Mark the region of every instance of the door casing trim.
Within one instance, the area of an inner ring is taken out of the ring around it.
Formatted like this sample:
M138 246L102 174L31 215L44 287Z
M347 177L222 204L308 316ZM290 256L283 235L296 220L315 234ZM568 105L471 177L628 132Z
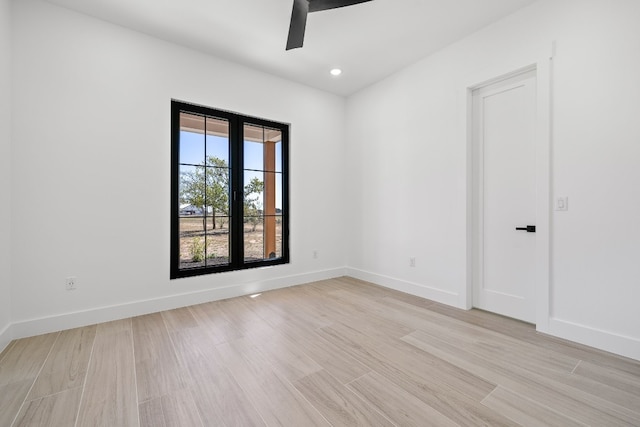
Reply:
M536 70L536 108L535 131L536 161L536 234L535 284L536 330L548 334L551 311L550 284L550 262L551 250L550 246L551 224L551 167L552 119L552 75L553 45L551 48L541 52L535 60L521 66L498 72L483 79L477 78L464 86L464 95L466 106L466 157L467 164L466 201L467 207L466 228L466 288L461 294L460 305L468 309L473 308L474 256L474 218L473 189L473 91L483 87L527 71Z

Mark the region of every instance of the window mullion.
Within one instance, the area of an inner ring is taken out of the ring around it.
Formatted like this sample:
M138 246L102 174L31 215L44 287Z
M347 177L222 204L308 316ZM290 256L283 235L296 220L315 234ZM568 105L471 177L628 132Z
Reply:
M243 204L243 125L241 120L234 118L231 124L231 136L230 141L231 155L230 163L231 167L232 185L231 203L232 209L231 248L232 254L232 265L236 268L241 268L244 263L243 226L244 221Z

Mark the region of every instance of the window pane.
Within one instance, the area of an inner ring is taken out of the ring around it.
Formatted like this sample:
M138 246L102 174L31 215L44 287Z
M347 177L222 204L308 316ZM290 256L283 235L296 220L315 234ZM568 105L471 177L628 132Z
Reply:
M216 265L227 264L230 262L229 241L229 228L230 218L226 216L219 216L215 217L207 217L207 233L206 237L207 241L206 254L206 265Z
M206 155L208 159L212 157L219 160L223 161L227 167L229 163L229 128L228 121L226 120L214 118L207 118L206 121L207 130L206 145Z
M244 169L274 171L281 171L282 163L282 134L280 130L267 128L253 125L244 125Z
M275 144L275 171L278 172L282 172L282 145L281 141L280 141Z
M179 169L179 203L180 205L179 216L204 215L205 197L205 178L204 167L188 166L181 165Z
M268 260L282 257L282 216L277 215L271 216L257 216L245 217L244 226L244 253L245 261L253 261Z
M264 235L263 237L264 222L262 217L254 216L244 217L244 257L245 261L258 261L264 259Z
M207 207L207 213L211 216L222 215L226 216L229 215L229 193L230 195L229 169L225 167L207 167L205 172L206 174L206 191L205 200Z
M283 217L280 215L275 215L275 221L276 225L275 226L276 230L275 237L276 240L275 255L276 258L282 258L282 243L283 239L282 232ZM266 254L269 255L271 254Z
M187 132L181 132L180 137L182 142L180 149L180 164L202 165L204 161L204 140L203 136L195 133Z
M244 170L244 216L260 216L263 214L264 184L264 172L250 171Z
M179 162L183 164L189 164L198 165L203 163L205 151L205 143L203 131L198 129L204 129L204 117L185 113L180 113L180 157Z
M264 165L263 162L263 152L264 128L260 126L250 125L244 124L244 169L263 170Z
M244 168L247 169L259 170L263 170L263 144L259 142L254 142L245 140L244 145Z
M282 213L282 173L264 172L264 181L262 199L264 215L273 215Z
M190 216L181 216L179 220L180 256L180 268L190 268L203 266L205 258L204 249L205 242L204 223L204 216L188 215Z
M281 142L282 136L280 130L265 128L264 134L265 138L263 142L264 146L264 165L263 170L268 171L280 171L279 167L281 167L281 162L278 157L281 157Z
M263 219L263 227L264 253L265 259L269 259L280 258L282 255L282 216L278 215L266 215Z

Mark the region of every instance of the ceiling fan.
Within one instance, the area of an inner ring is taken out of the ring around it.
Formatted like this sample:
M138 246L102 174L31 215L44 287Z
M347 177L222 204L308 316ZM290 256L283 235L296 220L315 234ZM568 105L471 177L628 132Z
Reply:
M303 45L307 16L308 13L349 6L373 0L294 0L294 1L286 49L289 50L302 47Z

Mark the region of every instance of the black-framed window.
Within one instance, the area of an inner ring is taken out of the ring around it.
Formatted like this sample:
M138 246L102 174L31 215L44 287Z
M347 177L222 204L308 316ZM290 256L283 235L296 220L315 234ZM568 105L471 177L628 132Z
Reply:
M288 226L289 211L288 180L289 159L288 155L289 125L173 100L171 104L171 279L176 278L289 263Z

